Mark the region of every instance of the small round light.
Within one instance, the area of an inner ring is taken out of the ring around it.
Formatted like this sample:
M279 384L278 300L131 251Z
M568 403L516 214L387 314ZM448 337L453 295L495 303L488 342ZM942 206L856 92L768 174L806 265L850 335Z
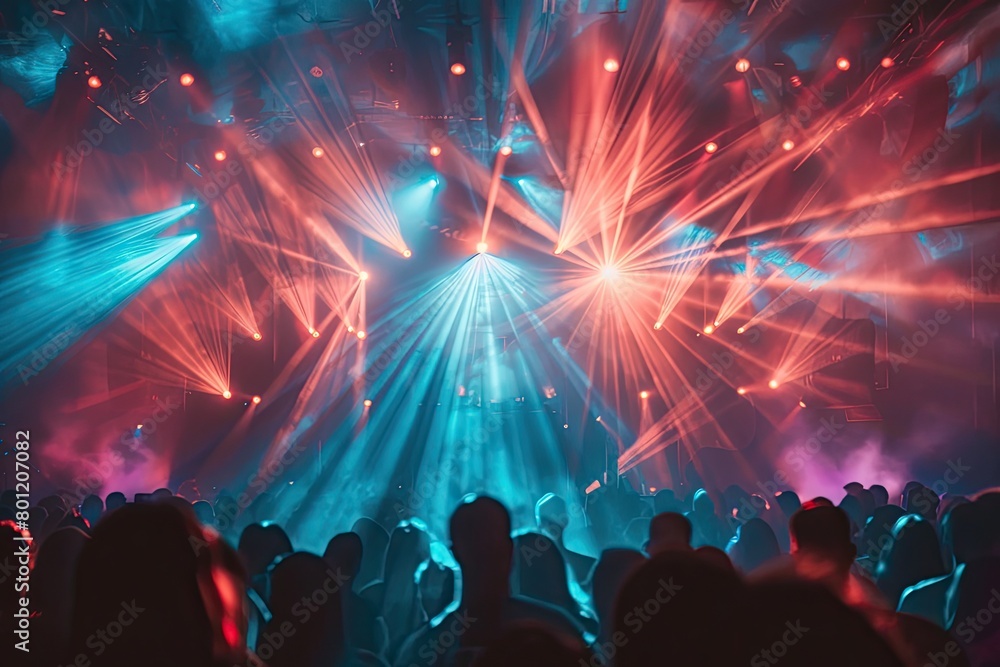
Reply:
M405 249L402 253L403 257L405 258L409 258L412 256L412 252L408 249Z
M349 325L347 328L348 332L350 333L354 333L355 330L353 326Z
M182 73L179 78L179 82L181 86L186 87L193 85L195 79L193 75L189 73Z
M232 395L232 394L227 388L222 394L222 396L226 399L231 399Z
M841 57L836 60L836 67L842 71L846 71L850 69L851 65L850 61L846 57Z
M743 73L749 71L751 65L749 60L745 58L741 58L736 61L735 67L738 72Z
M712 324L708 324L703 328L703 332L708 335L710 335L714 332L715 328Z
M619 71L620 67L620 64L618 60L613 58L608 58L603 62L603 67L607 72L612 73Z
M653 330L658 330L662 329L663 323L661 322L656 322L653 327L655 329Z
M881 61L881 66L886 69L894 67L895 62L892 58L888 57L884 57Z
M742 334L745 332L745 328L743 327L739 327L737 330L737 334Z
M569 425L568 424L564 424L563 427L564 429L568 429L569 427Z
M311 333L312 337L317 338L320 336L319 332L315 330L312 330Z
M259 341L262 340L262 334L258 332L253 332L252 336L255 341Z
M778 388L780 384L778 380L777 379L773 379L768 382L768 384L769 388L774 389Z
M645 390L642 390L639 395L641 399L648 399L649 395L649 392Z
M451 73L456 76L462 76L466 71L466 67L461 62L457 62L452 64L450 68Z
M367 281L369 277L369 275L367 271L363 271L359 272L358 276L361 281Z
M795 146L795 144L792 140L788 139L781 144L783 150L787 151L791 151Z
M321 147L317 146L312 149L311 153L312 153L313 157L317 158L321 158L324 154L324 150Z
M738 387L736 391L740 395L745 395L747 392L746 388L742 387Z
M512 150L511 146L505 145L499 149L500 154L504 156L508 156L512 154Z
M429 154L434 157L440 156L442 152L441 146L433 145L429 149Z
M137 430L141 430L143 428L143 424L137 424L136 428Z
M94 75L88 78L88 83L89 87L96 89L101 87L103 84L101 80L98 76Z
M802 408L806 408L807 406L804 400L803 399L799 399L801 400L798 402L799 407Z
M718 144L714 142L710 142L705 145L705 151L710 154L715 153L718 149Z
M365 399L363 402L364 407L368 408L372 406L372 402L373 403L371 399Z
M220 162L225 160L228 154L223 150L219 150L214 153L214 159Z
M310 73L313 77L318 78L323 75L323 71L319 66L314 66L310 69Z
M483 242L479 242L478 244L477 242L476 248L477 252L481 254L487 252L488 247L487 243Z
M260 404L262 400L260 396L254 395L251 400L255 404Z
M358 339L362 340L366 338L366 332L362 330L358 330L356 335Z

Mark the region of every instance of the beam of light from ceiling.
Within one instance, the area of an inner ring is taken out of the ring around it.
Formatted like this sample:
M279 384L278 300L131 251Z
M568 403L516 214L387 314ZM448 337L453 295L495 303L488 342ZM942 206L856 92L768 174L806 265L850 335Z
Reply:
M156 236L193 210L194 205L184 205L169 210L107 225L58 228L41 238L5 241L0 257L0 301L8 305L7 315L0 324L0 358L3 370L0 379L5 386L19 376L24 383L55 361L136 295L198 237L193 234L162 238Z

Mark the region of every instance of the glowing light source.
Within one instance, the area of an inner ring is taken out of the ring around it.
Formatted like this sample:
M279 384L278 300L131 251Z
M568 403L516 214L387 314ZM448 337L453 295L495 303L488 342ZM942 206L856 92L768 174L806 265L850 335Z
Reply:
M367 281L369 277L369 275L367 271L363 271L359 272L358 276L361 281Z
M780 386L780 382L776 379L771 379L768 383L769 388L774 389L778 388Z
M255 341L259 341L262 340L262 334L259 332L255 332L251 335Z
M372 402L373 403L371 399L365 399L363 402L364 407L368 408L372 406Z
M782 144L783 150L788 151L792 150L795 146L795 144L791 139L786 139Z
M461 62L457 62L452 64L450 68L451 73L456 76L462 76L466 71L466 67Z
M658 330L662 329L663 323L661 322L656 322L653 327L655 329L653 330Z
M366 332L362 330L358 330L356 335L358 339L362 340L366 338Z
M620 67L620 64L618 60L614 58L608 58L603 62L603 67L607 72L612 73L619 71Z
M742 334L745 332L745 328L741 326L737 330L737 334Z
M750 61L745 58L741 58L736 61L735 67L738 72L743 73L747 72L750 68Z
M703 329L703 333L710 335L714 332L715 328L712 324L707 324Z
M429 149L429 154L434 157L440 156L442 152L441 146L433 145Z
M179 78L179 82L181 86L188 87L194 84L194 76L189 73L182 73Z
M348 332L350 333L354 333L355 330L353 326L349 325L347 328Z
M317 338L320 336L319 332L315 330L311 330L310 332L312 336L312 337Z
M311 153L315 158L319 158L323 157L324 153L324 151L321 147L317 146L312 149Z
M616 280L619 276L619 271L617 267L613 265L608 265L602 268L601 273L605 280Z
M434 176L429 179L427 183L429 187L433 189L438 187L440 183L440 179L436 176Z
M232 394L227 388L222 394L223 398L227 399L231 399L232 395Z
M262 400L260 396L256 395L251 399L254 404L260 404Z
M649 392L645 390L642 390L639 395L641 399L648 399L649 395Z
M893 59L889 57L884 57L881 61L881 66L887 69L893 67L895 63Z
M141 430L143 428L143 424L137 424L136 428L137 430Z
M476 249L479 254L482 254L487 252L488 247L487 243L483 242L480 242L476 244Z
M717 143L713 142L710 142L705 145L705 151L710 154L715 152L719 149Z
M806 408L807 406L804 400L805 399L800 399L798 403L799 407L802 408Z
M740 395L744 395L747 393L747 389L743 387L738 387L736 391Z
M94 75L88 78L88 83L89 87L96 89L102 87L102 81L98 76Z
M223 150L217 150L214 154L214 159L221 162L225 160L228 154Z
M310 73L313 77L318 78L323 75L323 71L319 66L314 66L310 69Z
M503 145L499 150L500 154L504 156L508 156L512 154L512 148L507 145Z
M404 249L402 253L403 257L405 258L409 258L412 256L412 252L408 249Z
M836 60L836 67L842 71L846 71L850 69L851 64L849 60L845 57L841 57Z

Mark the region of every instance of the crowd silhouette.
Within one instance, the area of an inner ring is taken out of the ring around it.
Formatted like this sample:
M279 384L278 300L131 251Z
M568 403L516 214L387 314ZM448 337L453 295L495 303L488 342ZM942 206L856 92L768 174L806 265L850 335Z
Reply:
M436 536L415 516L390 525L362 516L349 532L332 535L322 554L300 550L278 524L267 520L268 497L243 513L226 492L213 499L186 498L161 488L130 503L121 492L74 501L57 496L45 497L29 510L30 653L16 648L24 591L16 586L23 562L13 492L0 494L0 615L4 638L0 665L106 667L269 665L274 667L546 665L550 666L743 665L1000 666L1000 490L940 498L928 487L911 481L894 503L884 487L850 482L838 502L820 497L803 501L790 489L766 498L733 486L719 492L706 489L641 496L624 484L569 501L549 493L536 503L535 525L514 531L508 509L492 497L470 496L454 510L446 536ZM594 536L600 549L570 549L570 530Z

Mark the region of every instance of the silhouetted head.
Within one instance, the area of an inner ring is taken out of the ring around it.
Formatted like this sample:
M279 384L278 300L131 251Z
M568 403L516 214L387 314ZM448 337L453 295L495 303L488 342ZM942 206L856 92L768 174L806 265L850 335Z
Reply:
M577 613L577 606L570 592L566 564L561 552L553 540L539 533L525 533L514 538L514 558L515 566L512 573L517 594L543 601L562 608L572 614Z
M381 578L384 561L389 540L388 532L380 525L372 519L367 517L357 519L351 530L360 537L363 546L362 551L363 555L360 569L354 583L356 591Z
M590 576L593 595L593 604L602 628L602 632L610 633L615 600L623 583L633 571L647 560L640 552L630 549L613 548L604 550L593 567Z
M891 540L882 552L876 573L876 583L892 607L895 607L904 589L921 581L945 574L938 537L932 524L918 515L909 514L900 518L893 528Z
M281 643L270 643L274 655L267 657L267 664L273 667L323 667L340 664L345 648L342 596L346 584L337 572L332 570L322 558L311 553L297 552L283 557L269 569L270 591L269 607L274 617L264 628L264 636L281 636ZM282 626L294 628L294 633L283 632ZM262 659L266 656L257 649Z
M164 500L168 498L173 497L173 492L169 489L164 487L156 489L151 495L151 500L157 501Z
M192 505L192 509L199 521L204 526L213 526L215 518L213 507L210 503L204 500L196 500Z
M244 529L240 536L237 549L247 571L251 577L263 574L277 557L292 552L292 545L286 533L277 524L270 524L266 526L259 524L251 524Z
M647 551L652 555L674 550L690 550L693 530L690 520L682 514L670 512L655 515L649 525L649 539Z
M882 485L874 484L869 489L874 499L876 508L888 504L889 496L888 490Z
M324 552L323 557L327 564L335 570L339 569L346 576L353 580L360 569L363 555L363 546L360 536L352 532L337 534L330 539Z
M503 583L504 589L511 571L513 546L510 517L505 507L493 498L481 496L458 506L450 520L449 532L454 555L462 570L464 584L466 579L474 586L485 586L491 581L498 587Z
M856 555L856 548L851 539L851 523L846 513L839 508L821 505L808 508L804 507L792 517L790 524L793 557L805 568L800 568L802 574L810 578L822 579L831 576L846 576Z
M569 523L568 509L564 499L552 493L547 493L538 500L535 506L535 513L536 525L541 532L560 542L564 532Z
M773 529L763 519L755 518L739 526L736 538L729 551L729 555L736 567L747 573L751 572L780 555L780 549Z
M118 508L126 505L127 501L125 494L119 491L115 491L108 494L105 501L105 506L107 511L111 511Z
M783 513L785 517L789 518L797 511L801 508L801 502L799 496L793 491L781 491L775 497L776 503Z
M715 510L715 504L708 492L704 488L700 488L694 495L692 502L692 509L695 514L705 516L714 514Z

